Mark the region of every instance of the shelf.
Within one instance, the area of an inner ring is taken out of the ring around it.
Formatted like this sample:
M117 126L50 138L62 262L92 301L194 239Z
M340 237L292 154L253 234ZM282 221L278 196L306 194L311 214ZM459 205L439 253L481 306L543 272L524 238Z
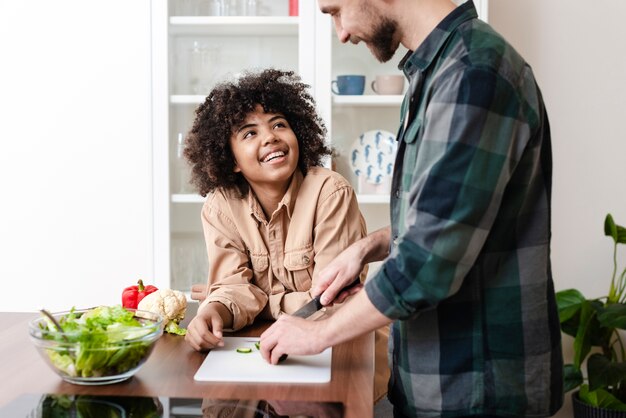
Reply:
M387 204L391 201L389 195L383 194L357 194L357 202L360 204Z
M397 106L401 105L404 95L344 95L342 96L333 96L333 104L339 106L345 105L348 106Z
M170 104L198 104L203 103L207 96L201 95L170 95Z
M363 204L384 204L389 203L389 195L377 194L357 194L357 199L358 203ZM205 203L205 198L199 195L193 194L171 194L171 202L176 203Z
M199 195L195 194L172 194L171 197L171 202L176 203L204 203L205 199L205 198Z
M249 36L266 36L277 35L281 36L288 35L292 36L298 34L299 18L296 16L174 16L170 18L170 34L175 35L199 35L240 36L244 35Z
M403 97L402 95L348 95L344 96L333 96L333 103L338 106L373 106L397 106L401 105ZM172 95L170 98L170 103L175 104L199 104L205 101L205 96L201 95Z

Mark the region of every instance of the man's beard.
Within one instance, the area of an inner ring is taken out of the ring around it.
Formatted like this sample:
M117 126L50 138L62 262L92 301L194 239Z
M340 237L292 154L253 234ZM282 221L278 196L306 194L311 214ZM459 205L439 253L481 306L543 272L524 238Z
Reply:
M394 40L394 36L396 32L397 26L396 22L383 16L376 26L373 35L367 44L375 58L381 62L387 62L392 58L399 45L399 42Z

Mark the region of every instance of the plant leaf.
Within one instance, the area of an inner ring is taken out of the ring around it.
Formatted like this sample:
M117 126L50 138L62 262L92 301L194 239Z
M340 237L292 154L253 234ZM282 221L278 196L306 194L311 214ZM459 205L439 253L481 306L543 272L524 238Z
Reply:
M616 242L618 243L622 243L622 244L626 243L626 228L619 225L616 225L617 231L617 238Z
M556 299L559 313L560 323L563 323L578 314L581 308L581 304L585 299L581 292L575 289L567 289L556 293Z
M579 394L579 398L584 402L590 405L597 407L614 410L626 411L626 405L606 390L602 389L597 389L591 392L587 386L588 385L582 385Z
M596 313L592 318L588 326L589 340L591 346L607 347L610 345L610 341L614 331L613 327L603 327L598 320L598 315L604 312L605 308L604 304L598 300L590 300L589 303Z
M579 320L579 315L576 316L562 323L561 324L561 328L562 332L575 338L578 331L580 321Z
M592 406L593 406L597 407L598 405L597 392L590 392L589 390L589 386L586 384L582 385L581 385L578 396L579 396L579 399Z
M585 385L581 385L578 396L579 396L579 399L590 405L598 407L597 396L597 392L590 393L588 384L583 384Z
M590 302L585 300L581 304L580 322L574 343L574 361L573 363L575 367L580 368L581 364L589 352L591 347L590 338L591 325L592 321L596 315L595 311L592 307Z
M601 354L597 353L590 356L588 360L587 367L590 391L593 391L599 388L615 387L626 378L626 363L622 362L613 362L608 358Z
M606 236L611 236L615 242L617 242L618 236L617 227L615 223L611 214L607 214L605 219L604 226L604 232Z
M581 370L577 368L572 364L565 364L564 367L564 392L567 392L576 388L580 386L583 382L583 378Z
M615 223L611 214L607 214L605 221L604 228L604 232L606 236L611 236L616 244L621 242L622 244L626 243L626 228Z
M615 304L611 304L605 307L602 311L598 313L597 317L600 324L605 327L613 328L626 329L626 305L621 303L617 303Z

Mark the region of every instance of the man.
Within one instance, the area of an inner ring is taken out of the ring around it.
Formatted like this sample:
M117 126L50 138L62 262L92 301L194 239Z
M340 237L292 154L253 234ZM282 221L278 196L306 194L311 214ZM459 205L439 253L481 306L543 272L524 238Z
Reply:
M321 11L331 15L340 41L356 43L363 41L380 61L390 60L400 43L410 50L399 65L411 84L402 106L391 198L391 226L373 233L351 245L325 268L312 294L321 294L323 304L344 300L348 292L340 292L369 261L384 260L379 270L367 281L364 292L358 292L336 314L324 321L307 321L284 315L261 336L262 355L274 365L282 354L311 354L393 322L390 346L392 374L388 388L396 417L526 416L539 417L553 415L562 404L562 361L559 326L550 266L550 209L552 162L549 126L541 94L529 66L493 29L478 19L471 1L458 7L448 0L319 0Z

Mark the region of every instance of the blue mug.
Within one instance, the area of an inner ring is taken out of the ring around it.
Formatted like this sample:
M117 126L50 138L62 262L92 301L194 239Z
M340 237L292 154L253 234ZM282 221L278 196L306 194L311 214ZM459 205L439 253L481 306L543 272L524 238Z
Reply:
M332 92L338 95L362 95L364 91L365 85L365 75L341 75L336 77L338 78L332 81L331 86Z

